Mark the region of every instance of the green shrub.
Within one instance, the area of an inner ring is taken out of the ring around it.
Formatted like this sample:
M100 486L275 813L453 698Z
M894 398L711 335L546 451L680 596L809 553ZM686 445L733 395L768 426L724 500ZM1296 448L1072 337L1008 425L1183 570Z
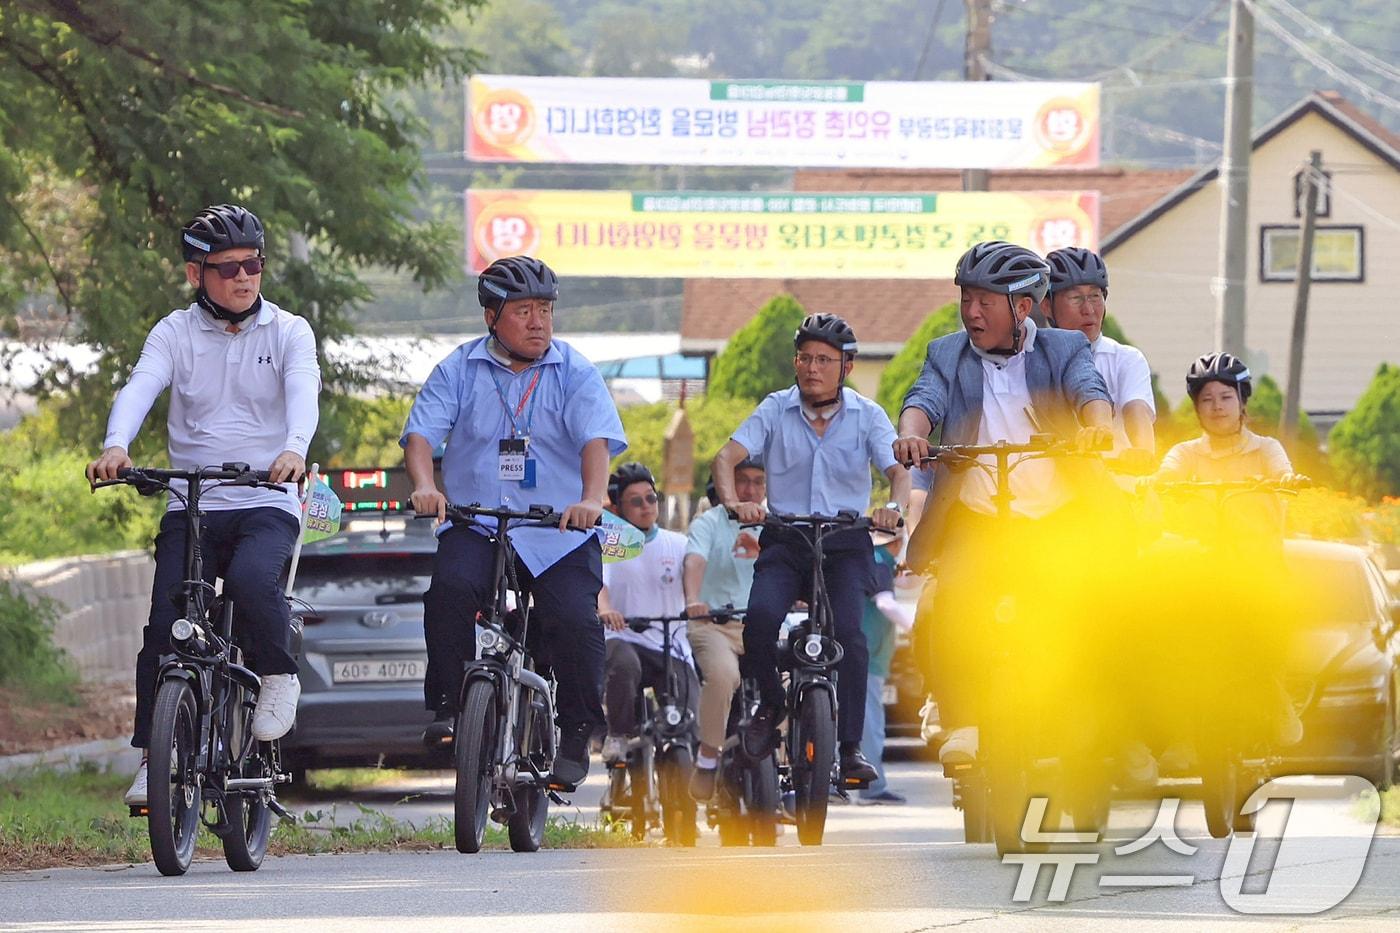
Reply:
M892 421L897 421L905 396L916 380L925 362L928 344L934 339L957 331L961 325L957 304L951 302L930 313L882 371L875 400L887 411Z
M1328 436L1332 460L1339 478L1351 491L1372 500L1400 494L1400 366L1382 364L1373 379L1352 410L1339 421Z
M0 663L0 686L18 688L31 697L48 700L73 700L72 688L77 680L77 675L65 653L55 647L52 641L53 627L58 617L57 607L51 600L28 593L8 578L0 576Z
M779 295L767 302L752 319L735 333L721 353L717 355L712 365L707 387L708 396L714 398L746 399L755 403L770 393L790 386L794 383L793 358L793 336L806 314L801 304L789 295Z
M711 461L741 422L755 409L755 403L750 400L707 396L699 400L687 403L686 409L695 440L694 458L695 493L702 491L709 478ZM634 460L643 463L659 476L662 466L664 434L677 407L675 403L660 402L648 405L627 406L620 410L629 447L612 465Z

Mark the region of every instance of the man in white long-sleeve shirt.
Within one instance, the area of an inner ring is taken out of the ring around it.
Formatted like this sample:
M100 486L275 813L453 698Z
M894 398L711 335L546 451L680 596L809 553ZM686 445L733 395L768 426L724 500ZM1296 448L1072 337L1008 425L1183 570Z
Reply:
M86 469L90 481L115 478L119 470L133 466L127 449L159 394L171 388L168 424L170 465L181 470L241 461L270 471L272 481L287 484L287 492L246 487L211 488L201 499L206 576L224 578L224 591L237 605L251 667L263 680L251 730L260 741L278 738L291 729L300 692L295 661L290 652L290 618L281 583L299 532L299 506L292 484L304 475L306 453L317 425L320 376L313 334L306 320L274 305L259 294L266 236L257 216L237 205L216 205L201 212L181 230L188 283L196 289L195 302L162 318L150 332L132 376L114 400L102 454ZM136 667L137 704L132 746L147 748L160 656L169 652L170 629L179 611L175 602L184 573L186 526L183 501L171 496L155 542L156 567L150 613ZM147 803L145 755L124 801L130 806Z

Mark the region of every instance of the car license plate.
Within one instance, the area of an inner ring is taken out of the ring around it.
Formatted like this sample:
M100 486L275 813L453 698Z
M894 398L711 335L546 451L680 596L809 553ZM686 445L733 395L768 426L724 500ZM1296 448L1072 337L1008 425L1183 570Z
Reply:
M885 684L882 689L882 704L886 706L894 705L897 701L897 694L898 696L897 686L893 684Z
M426 660L418 658L410 659L364 659L337 661L333 663L332 678L335 683L358 682L384 682L419 681L423 679L426 667Z

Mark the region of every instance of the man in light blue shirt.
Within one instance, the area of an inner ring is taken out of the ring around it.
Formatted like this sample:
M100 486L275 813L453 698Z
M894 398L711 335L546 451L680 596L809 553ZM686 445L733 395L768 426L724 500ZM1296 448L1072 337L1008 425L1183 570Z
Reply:
M530 590L557 685L557 720L562 735L550 781L562 787L573 787L587 775L589 734L604 721L602 705L604 638L596 604L602 581L601 546L591 529L601 515L610 459L627 448L619 416L598 370L571 346L552 339L552 315L558 280L546 264L528 257L509 257L493 263L479 278L478 291L490 335L464 343L437 366L417 396L400 441L414 489L412 500L416 512L444 517L446 501L525 511L532 504L550 504L561 516L558 528L521 528L511 531L521 582ZM491 606L493 554L488 538L474 529L443 525L425 606L425 633L428 651L424 699L436 718L423 737L430 746L451 743L464 663L473 655L475 614ZM436 488L431 451L446 440L442 467L446 496Z
M712 468L721 503L745 523L762 522L766 510L758 503L741 501L735 492L734 467L748 457L762 461L767 472L768 507L774 512L833 515L844 509L865 513L872 493L871 464L883 471L891 483L891 501L871 515L875 526L894 530L908 501L910 476L893 457L894 427L881 407L843 384L852 369L858 347L853 331L843 319L826 313L807 317L794 335L796 386L770 394L737 430L716 458ZM762 701L742 736L746 752L757 759L774 746L776 729L784 714L784 695L777 667L776 642L783 619L795 601L809 596L812 572L810 550L791 529L769 527L762 532L744 630L744 670L758 682ZM837 637L845 652L837 668L838 735L842 779L848 784L866 784L877 777L876 769L860 754L868 659L860 624L864 597L873 579L873 548L867 532L854 529L824 537L824 575Z

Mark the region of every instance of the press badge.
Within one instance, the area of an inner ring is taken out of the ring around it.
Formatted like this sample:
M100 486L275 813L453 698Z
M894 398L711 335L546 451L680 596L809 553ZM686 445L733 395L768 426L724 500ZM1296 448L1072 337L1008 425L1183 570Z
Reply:
M527 479L526 440L521 438L500 439L498 447L499 480L522 482ZM533 469L528 472L533 473Z

